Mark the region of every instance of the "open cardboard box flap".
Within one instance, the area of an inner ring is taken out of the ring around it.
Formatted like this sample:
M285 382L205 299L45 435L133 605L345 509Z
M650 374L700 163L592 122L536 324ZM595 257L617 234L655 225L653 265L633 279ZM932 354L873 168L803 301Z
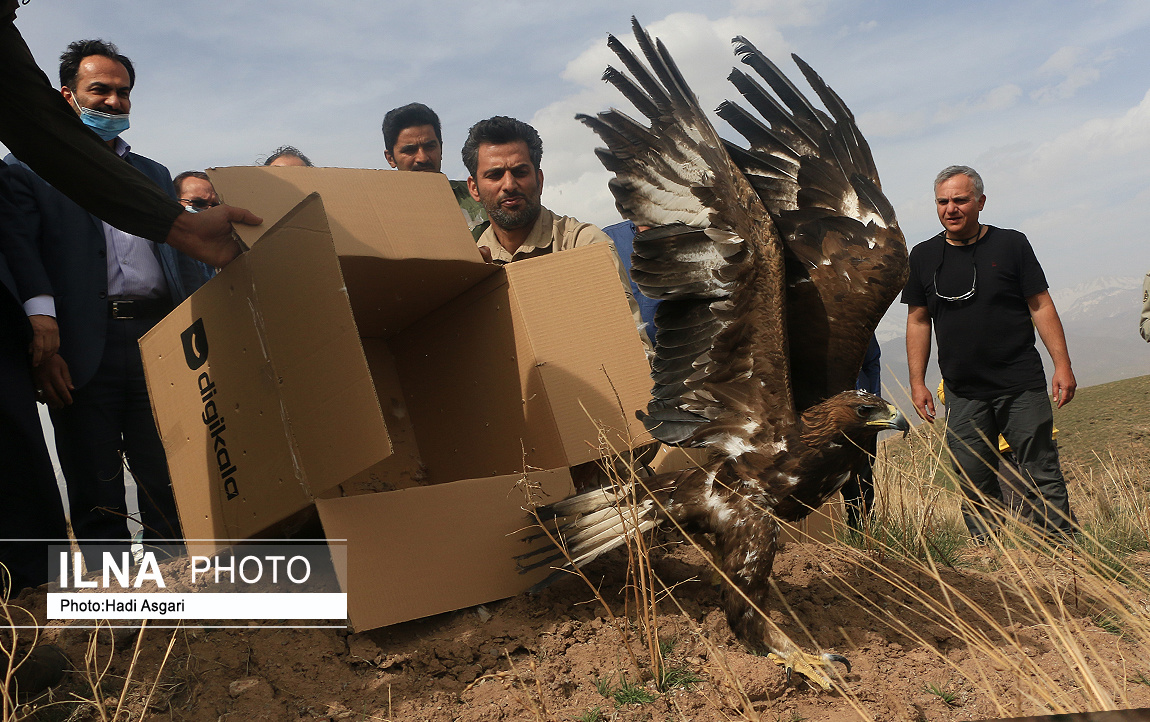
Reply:
M226 167L207 170L218 195L228 203L248 209L267 220L280 218L313 191L323 198L333 240L347 282L358 325L363 337L382 337L400 330L497 270L483 262L445 176L437 173L405 173L381 170L296 167ZM251 247L265 238L261 227L237 226L237 233Z
M310 504L318 496L390 454L390 444L329 231L322 201L313 194L304 199L261 237L266 240L233 262L147 333L140 342L151 401L171 471L185 537L201 539L249 538Z
M360 631L471 606L518 594L552 573L548 567L519 575L513 558L547 542L545 537L529 543L524 539L531 533L525 489L533 488L533 502L549 503L573 494L570 476L565 468L450 483L368 495L317 500L317 504L327 537L348 540L347 573L339 582L348 595L348 614L354 628Z
M366 473L379 489L408 487L416 463L422 483L439 483L483 476L514 474L526 468L551 469L585 463L601 457L600 437L619 450L632 439L637 446L649 438L633 411L644 406L650 390L649 368L606 243L513 263L389 340L388 347L394 354L394 367L402 389L403 419L389 417L389 428L402 429L408 420L418 440L419 459L390 458ZM369 361L384 351L371 347Z

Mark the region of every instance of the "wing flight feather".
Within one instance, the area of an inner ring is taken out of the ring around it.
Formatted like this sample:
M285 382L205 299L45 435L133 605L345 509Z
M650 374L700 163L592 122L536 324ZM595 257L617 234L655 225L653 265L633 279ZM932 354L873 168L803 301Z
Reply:
M728 78L761 119L735 102L725 101L716 111L749 143L746 149L728 144L728 151L768 209L786 246L787 319L795 405L799 412L843 390L853 388L868 342L879 320L906 281L906 245L892 207L883 194L871 151L846 104L803 60L791 56L827 111L816 108L768 58L743 37L734 38L735 53L774 91L774 95L749 74L735 68Z
M734 437L738 448L773 442L776 429L792 427L796 419L791 389L784 313L783 248L767 208L742 171L734 163L667 51L632 20L643 61L612 36L607 42L628 73L609 67L604 76L650 122L645 126L614 108L594 116L576 116L598 134L608 148L596 151L606 167L617 175L609 184L621 214L642 226L656 226L634 238L633 277L645 294L663 300L656 314L656 356L653 362L655 385L647 413L640 415L655 437L670 443L706 446Z

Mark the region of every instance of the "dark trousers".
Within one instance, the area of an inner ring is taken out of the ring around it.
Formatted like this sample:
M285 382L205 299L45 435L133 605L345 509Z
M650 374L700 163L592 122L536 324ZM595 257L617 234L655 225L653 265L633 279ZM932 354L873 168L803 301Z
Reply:
M1023 514L1030 512L1032 522L1047 534L1066 536L1073 532L1066 484L1060 468L1057 449L1052 439L1053 423L1051 405L1044 389L1029 390L988 400L965 399L952 391L948 385L946 389L947 413L947 440L964 497L963 516L972 537L983 538L997 527L1005 509L998 473L997 438L1001 433L1014 452L1021 479L1016 485L1023 498Z
M866 458L857 465L842 488L842 493L849 527L862 530L864 518L872 511L875 497L873 467L877 450L877 435L869 441L864 450L867 454Z
M164 452L151 411L137 339L152 327L155 321L108 319L104 354L99 368L92 380L73 392L73 405L52 412L57 448L67 487L73 531L79 542L89 568L102 568L100 551L121 552L129 542L123 464L125 459L137 485L140 516L146 542L166 542L182 537Z
M0 395L0 561L9 571L12 596L25 587L36 586L49 581L49 540L67 544L66 522L53 468L46 445L37 409L28 353L28 335L24 332L27 322L19 305L9 297L0 298L0 378L4 383ZM0 572L0 597L9 585Z

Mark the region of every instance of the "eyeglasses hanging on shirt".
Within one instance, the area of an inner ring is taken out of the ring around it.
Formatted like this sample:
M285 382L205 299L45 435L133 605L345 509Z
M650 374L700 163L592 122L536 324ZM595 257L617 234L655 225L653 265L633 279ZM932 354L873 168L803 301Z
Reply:
M952 302L958 302L971 299L975 294L977 286L977 267L975 261L975 256L978 247L977 242L970 252L970 275L971 279L969 290L955 295L944 294L939 287L939 274L946 262L946 250L951 244L945 242L945 236L944 241L942 259L934 273L933 281L935 294L942 300ZM965 275L960 272L956 273L952 267L944 276L949 281L954 281L961 278ZM958 289L965 288L965 284L958 285Z

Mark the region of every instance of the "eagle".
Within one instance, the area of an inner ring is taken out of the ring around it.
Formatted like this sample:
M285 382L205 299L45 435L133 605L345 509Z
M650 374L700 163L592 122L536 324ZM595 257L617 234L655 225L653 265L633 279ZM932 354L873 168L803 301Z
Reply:
M733 632L743 643L828 689L831 662L850 663L840 655L804 653L762 613L782 522L800 520L835 494L864 457L868 442L883 429L908 430L906 417L878 396L853 390L870 337L907 278L907 250L892 207L883 194L871 152L847 106L804 61L791 56L826 110L815 107L768 58L743 37L733 39L736 56L758 76L735 68L728 79L756 113L726 100L715 112L746 140L745 147L720 139L662 42L653 40L633 17L632 28L646 64L611 35L607 41L627 72L609 66L603 75L648 121L644 124L615 109L578 117L606 143L596 154L614 177L608 184L622 216L650 229L635 236L631 276L644 294L662 301L657 309L652 399L639 417L653 437L665 443L704 449L705 461L694 468L646 479L641 490L596 489L535 510L541 520L555 529L565 551L521 568L528 569L560 561L580 566L656 525L677 526L710 549L725 579L721 604ZM566 573L558 568L539 588Z

